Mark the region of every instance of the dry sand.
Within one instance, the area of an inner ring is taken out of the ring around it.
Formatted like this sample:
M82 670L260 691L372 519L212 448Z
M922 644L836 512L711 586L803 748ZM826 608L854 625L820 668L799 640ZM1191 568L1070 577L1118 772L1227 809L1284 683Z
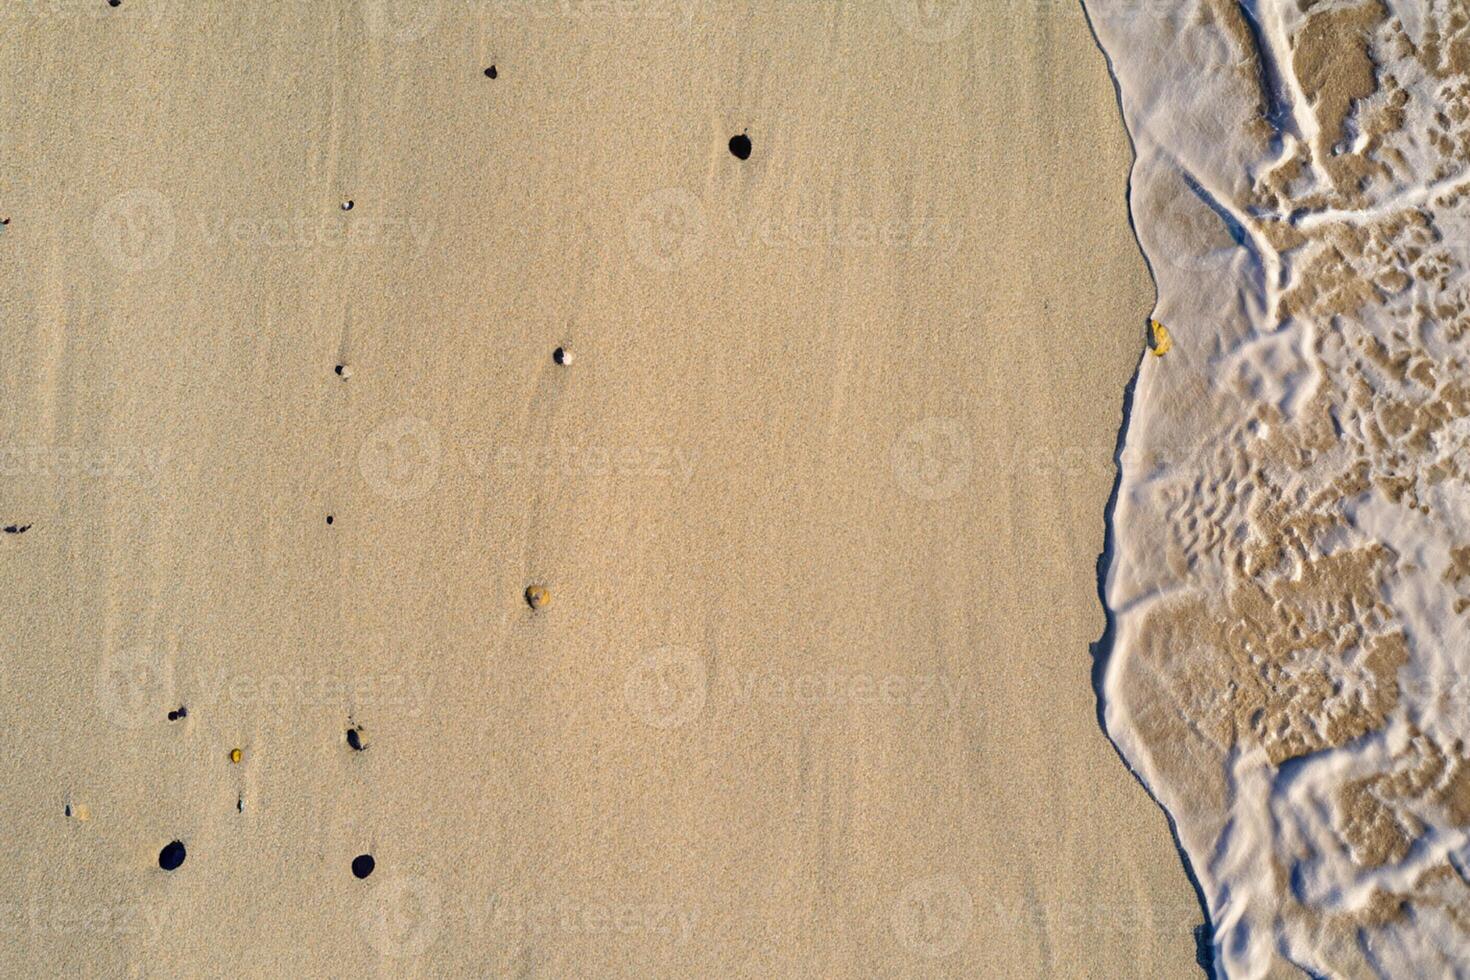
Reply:
M1198 908L1163 819L1098 729L1088 648L1104 627L1094 580L1124 386L1137 364L1152 288L1128 226L1123 189L1130 156L1109 78L1078 5L1061 3L272 3L11 2L3 14L0 272L5 283L2 522L32 525L3 545L3 973L100 975L1177 976L1192 973ZM156 858L177 837L188 859L169 874ZM377 870L357 881L348 864L367 851ZM742 131L754 148L741 162L726 147ZM533 612L523 595L535 583L552 599Z

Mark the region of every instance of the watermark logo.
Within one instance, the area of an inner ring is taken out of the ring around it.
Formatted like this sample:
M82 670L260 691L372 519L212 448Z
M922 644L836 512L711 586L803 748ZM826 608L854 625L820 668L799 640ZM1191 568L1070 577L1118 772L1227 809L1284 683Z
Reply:
M440 15L439 0L362 0L363 16L370 36L396 43L406 43L418 40L426 35L435 27Z
M412 417L401 417L381 423L365 440L359 452L359 466L364 478L373 491L389 500L406 500L418 498L429 492L437 482L441 458L440 436L437 428L424 420Z
M892 927L900 943L906 948L924 957L937 958L953 954L965 944L971 933L975 911L973 896L963 882L951 875L940 874L912 881L904 888L895 901L891 915Z
M174 693L172 666L164 651L151 646L133 646L104 653L95 678L95 692L101 712L115 725L125 728L138 728L153 719L161 718L172 704Z
M972 6L973 0L890 0L890 8L894 17L905 32L920 41L928 43L936 43L948 41L959 35L969 23L973 14Z
M891 467L896 481L906 493L924 500L938 500L951 497L965 486L970 477L974 461L974 450L970 434L958 420L952 418L928 417L910 426L898 438L891 448Z
M434 941L438 935L441 906L438 890L430 880L414 876L399 876L387 879L374 888L368 899L361 925L369 943L380 955L391 958L405 958L421 955Z
M156 190L139 188L115 196L95 214L92 229L93 240L109 263L120 271L136 273L156 268L166 261L173 250L176 234L176 224L173 208L168 198Z
M650 653L639 661L629 673L624 686L625 702L634 715L651 727L663 730L670 730L686 724L698 715L706 702L708 690L708 672L703 660L691 650L678 647L665 647Z
M666 188L647 195L634 207L627 221L627 234L634 258L639 264L657 271L667 272L687 266L698 260L703 251L707 234L707 222L703 207L693 194L682 188Z

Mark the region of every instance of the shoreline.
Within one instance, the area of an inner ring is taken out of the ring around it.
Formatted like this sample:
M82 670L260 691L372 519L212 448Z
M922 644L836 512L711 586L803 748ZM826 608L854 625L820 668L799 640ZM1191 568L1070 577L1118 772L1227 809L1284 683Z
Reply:
M1078 0L1084 12L1092 38L1103 57L1113 86L1119 119L1127 134L1132 158L1125 187L1129 228L1154 289L1154 299L1141 324L1144 337L1137 364L1124 389L1120 424L1113 458L1115 474L1104 513L1104 545L1097 558L1096 595L1105 612L1106 621L1103 633L1091 647L1093 666L1091 676L1096 698L1096 721L1121 762L1165 817L1178 858L1198 901L1202 920L1194 929L1196 963L1207 977L1215 977L1217 959L1208 898L1183 843L1173 815L1157 796L1114 739L1107 725L1107 677L1116 637L1115 613L1107 598L1107 581L1114 557L1115 539L1115 513L1123 482L1123 455L1126 446L1138 373L1149 355L1148 325L1157 312L1159 292L1151 261L1138 236L1133 209L1133 168L1137 160L1137 149L1123 109L1122 87L1111 58L1098 35L1086 0Z

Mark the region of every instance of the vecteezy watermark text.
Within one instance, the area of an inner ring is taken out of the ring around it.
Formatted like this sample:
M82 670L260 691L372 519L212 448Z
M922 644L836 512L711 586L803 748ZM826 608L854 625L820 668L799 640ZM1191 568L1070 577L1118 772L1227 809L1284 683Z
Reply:
M893 673L878 674L829 670L824 672L785 673L773 671L750 671L739 679L735 699L742 704L754 702L808 706L837 705L896 707L942 707L953 709L965 700L975 700L975 694L963 680L944 673L905 674Z
M74 903L52 901L33 898L27 901L0 903L0 936L59 937L81 935L104 936L140 936L156 942L162 935L166 910L159 906L142 905L127 901Z
M212 249L224 244L242 249L300 249L304 250L369 247L411 241L415 258L422 255L435 231L434 223L411 214L403 216L363 214L346 223L333 213L299 211L291 216L210 214L197 216L199 239Z
M416 717L426 706L435 679L427 673L397 672L379 674L311 675L304 672L232 673L226 669L220 669L210 674L196 673L196 684L202 703L209 705L224 703L239 706L261 706L287 709L372 704L402 709L409 717Z
M0 447L0 478L36 477L41 478L65 477L100 480L111 479L156 484L171 455L169 448L161 446L121 446L106 448L63 446L26 445Z

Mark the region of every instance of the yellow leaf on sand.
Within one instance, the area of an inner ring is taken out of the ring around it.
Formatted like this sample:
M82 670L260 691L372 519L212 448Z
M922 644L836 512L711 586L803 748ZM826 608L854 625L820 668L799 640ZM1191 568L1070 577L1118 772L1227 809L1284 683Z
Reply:
M1156 320L1150 320L1153 337L1153 344L1151 348L1153 354L1160 357L1167 353L1172 347L1172 339L1168 330L1163 324Z

